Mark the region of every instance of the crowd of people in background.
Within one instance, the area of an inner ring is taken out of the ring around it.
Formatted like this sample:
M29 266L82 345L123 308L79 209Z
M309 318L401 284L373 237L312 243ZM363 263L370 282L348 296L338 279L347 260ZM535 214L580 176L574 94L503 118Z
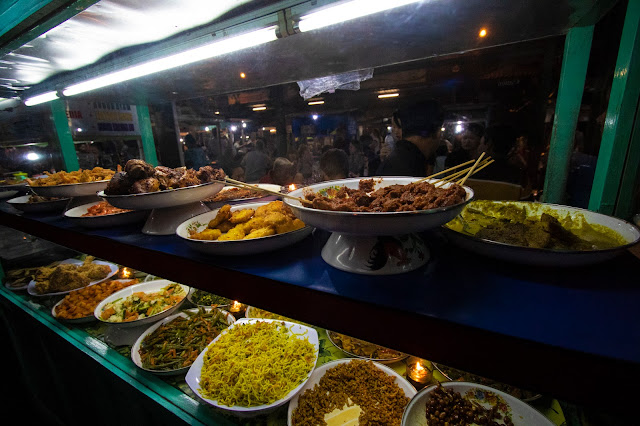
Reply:
M493 164L474 175L474 179L504 182L521 186L524 193L540 185L538 176L545 171L537 157L533 157L526 135L520 134L514 126L502 123L467 122L453 129L445 129L443 112L435 101L428 101L398 110L389 118L390 126L363 129L358 136L350 137L343 124L328 135L301 138L288 146L286 152L280 152L271 139L259 138L233 141L225 134L220 143L219 155L211 155L189 135L185 138L185 162L187 167L197 168L212 161L232 178L250 183L272 183L284 186L291 184L307 185L326 180L374 176L426 176L477 158L483 153L494 160ZM581 164L585 162L577 144L574 160Z

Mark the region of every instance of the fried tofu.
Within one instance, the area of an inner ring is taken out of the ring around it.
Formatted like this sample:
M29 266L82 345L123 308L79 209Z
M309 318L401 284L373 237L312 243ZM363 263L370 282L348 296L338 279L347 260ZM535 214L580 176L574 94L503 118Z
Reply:
M219 209L217 214L215 218L210 221L208 225L208 228L214 229L215 228L220 224L226 221L230 218L231 214L231 206L229 205L224 205Z

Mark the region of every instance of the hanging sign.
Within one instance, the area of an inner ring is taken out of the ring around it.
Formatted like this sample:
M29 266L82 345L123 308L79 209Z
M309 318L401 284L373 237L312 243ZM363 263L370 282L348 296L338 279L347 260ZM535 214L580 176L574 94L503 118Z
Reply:
M112 102L86 101L67 101L67 115L74 139L84 139L84 135L90 136L101 135L111 135L115 136L130 135L140 135L136 106L132 105Z

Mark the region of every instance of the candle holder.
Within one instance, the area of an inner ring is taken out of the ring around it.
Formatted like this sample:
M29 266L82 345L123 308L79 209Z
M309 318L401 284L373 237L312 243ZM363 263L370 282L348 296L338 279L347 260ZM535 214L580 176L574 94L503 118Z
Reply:
M406 378L418 391L430 383L433 377L433 371L429 361L417 357L409 356L406 361Z
M243 317L248 306L237 301L233 301L228 310L236 319Z

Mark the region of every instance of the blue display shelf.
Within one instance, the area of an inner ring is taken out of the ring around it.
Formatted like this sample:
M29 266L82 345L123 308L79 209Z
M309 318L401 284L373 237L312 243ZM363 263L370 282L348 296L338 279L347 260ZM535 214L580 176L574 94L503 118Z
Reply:
M176 236L152 236L141 233L141 225L99 230L88 230L76 227L59 215L21 215L5 206L0 213L0 223L77 250L323 327L515 385L583 404L604 404L613 410L632 410L633 394L594 391L594 383L632 383L640 377L640 288L634 275L640 268L640 260L627 252L608 262L577 268L544 268L510 264L475 255L454 247L437 231L424 234L433 255L428 265L416 271L395 276L365 276L336 270L321 260L320 251L329 234L319 229L301 243L274 252L248 256L207 256L192 250Z

